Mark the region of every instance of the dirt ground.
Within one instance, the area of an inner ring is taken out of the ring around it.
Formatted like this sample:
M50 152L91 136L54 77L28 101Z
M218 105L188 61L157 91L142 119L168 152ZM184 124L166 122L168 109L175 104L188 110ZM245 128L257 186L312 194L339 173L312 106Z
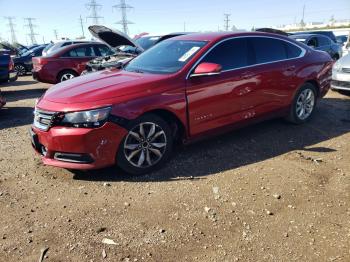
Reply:
M301 126L290 125L281 120L275 120L253 126L179 149L166 167L155 173L141 177L131 177L114 168L85 173L44 166L32 149L28 134L35 99L42 95L48 86L34 81L28 76L0 88L9 103L0 113L0 261L38 261L42 248L49 248L43 261L350 261L350 98L331 92L319 104L314 119L308 124ZM103 243L105 239L113 240L112 244Z

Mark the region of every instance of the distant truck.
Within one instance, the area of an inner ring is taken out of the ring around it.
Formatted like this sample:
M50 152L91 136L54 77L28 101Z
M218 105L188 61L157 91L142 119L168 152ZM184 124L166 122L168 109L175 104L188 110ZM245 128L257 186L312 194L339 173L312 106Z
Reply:
M14 68L14 64L12 59L10 55L6 54L0 54L0 83L4 83L16 81L18 76L18 75Z

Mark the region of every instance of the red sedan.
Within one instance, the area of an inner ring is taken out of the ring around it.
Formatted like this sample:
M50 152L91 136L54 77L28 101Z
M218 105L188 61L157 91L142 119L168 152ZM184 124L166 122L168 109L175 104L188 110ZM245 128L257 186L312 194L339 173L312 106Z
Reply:
M90 60L100 56L104 56L111 52L109 47L101 43L91 43L77 44L71 45L61 48L56 51L51 53L47 56L37 57L32 58L33 64L33 78L41 82L49 83L54 84L68 80L78 76L84 71L87 63Z
M186 35L167 40L152 48L133 60L121 71L114 70L98 72L57 85L47 91L36 106L34 123L32 127L32 142L36 151L40 153L45 164L72 169L95 169L117 164L125 171L132 174L143 174L151 171L165 163L170 157L174 143L193 140L268 118L284 117L293 123L301 124L309 120L313 115L317 100L325 95L330 87L332 60L327 53L313 50L306 46L286 37L275 34L251 32L252 33L218 33Z

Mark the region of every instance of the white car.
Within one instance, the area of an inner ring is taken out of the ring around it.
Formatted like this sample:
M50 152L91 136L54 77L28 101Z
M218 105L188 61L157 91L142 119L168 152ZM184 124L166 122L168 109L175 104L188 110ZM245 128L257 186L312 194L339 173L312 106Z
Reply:
M350 96L350 54L347 54L341 58L334 64L332 72L332 78L331 89L340 93L346 95Z

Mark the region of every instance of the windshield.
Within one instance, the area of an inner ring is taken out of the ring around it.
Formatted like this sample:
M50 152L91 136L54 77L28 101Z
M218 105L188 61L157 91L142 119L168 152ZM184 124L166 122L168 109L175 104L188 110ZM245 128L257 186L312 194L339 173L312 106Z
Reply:
M151 47L157 43L157 42L160 38L160 36L147 36L149 37L144 37L138 38L138 39L134 41L145 50L149 49Z
M169 74L174 73L182 69L187 63L207 42L201 41L168 40L158 44L152 48L142 54L130 62L125 68L126 71L136 72L143 73L143 72L157 74Z

